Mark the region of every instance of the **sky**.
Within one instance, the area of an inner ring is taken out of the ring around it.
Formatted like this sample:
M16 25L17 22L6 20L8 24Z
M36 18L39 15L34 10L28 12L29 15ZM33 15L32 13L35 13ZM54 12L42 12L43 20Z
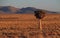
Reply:
M53 11L59 11L60 13L60 0L0 0L0 6L11 6L19 8L28 7L33 7L37 8L42 9Z

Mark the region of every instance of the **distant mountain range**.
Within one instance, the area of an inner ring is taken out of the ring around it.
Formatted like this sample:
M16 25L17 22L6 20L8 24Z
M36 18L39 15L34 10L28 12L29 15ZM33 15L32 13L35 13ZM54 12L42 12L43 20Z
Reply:
M33 14L34 12L35 11L39 9L32 7L20 8L22 9L18 8L17 8L9 6L0 6L0 15L2 13L13 14L27 14L25 13ZM55 14L59 12L57 12L45 10L47 12L45 13L50 13ZM41 10L40 8L39 10Z

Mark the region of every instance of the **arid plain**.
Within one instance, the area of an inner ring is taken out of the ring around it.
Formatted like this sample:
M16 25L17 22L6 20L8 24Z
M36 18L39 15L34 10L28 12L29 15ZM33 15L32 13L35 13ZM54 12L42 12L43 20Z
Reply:
M37 19L34 15L35 14L0 14L0 38L60 38L60 14L45 14L45 17L41 19L41 23L40 20ZM40 26L40 22L42 26L40 27L42 27L42 30L40 30L41 28L39 28ZM41 34L41 32L42 32L42 33Z

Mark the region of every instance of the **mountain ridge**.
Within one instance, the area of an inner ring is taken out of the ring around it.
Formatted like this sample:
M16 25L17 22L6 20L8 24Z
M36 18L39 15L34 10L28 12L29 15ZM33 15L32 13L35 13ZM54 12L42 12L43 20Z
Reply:
M45 12L47 13L57 14L59 12L50 11L42 9L39 9L32 7L20 8L22 9L10 6L0 6L0 14L3 13L14 14L28 14L26 13L31 14L35 13L34 12L34 11L39 10L47 11Z

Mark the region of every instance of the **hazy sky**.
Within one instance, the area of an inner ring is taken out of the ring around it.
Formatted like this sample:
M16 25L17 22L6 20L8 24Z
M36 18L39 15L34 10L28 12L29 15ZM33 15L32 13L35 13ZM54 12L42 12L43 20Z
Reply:
M43 9L54 11L60 11L60 0L0 0L0 6L13 6L18 8L29 7L34 7L38 8Z

